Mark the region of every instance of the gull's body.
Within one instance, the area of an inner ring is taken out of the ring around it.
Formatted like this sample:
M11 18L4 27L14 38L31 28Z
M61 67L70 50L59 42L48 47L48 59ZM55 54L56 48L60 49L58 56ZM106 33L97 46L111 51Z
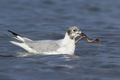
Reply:
M35 53L47 55L62 54L66 54L73 55L75 50L75 39L76 37L81 35L82 34L80 30L76 27L72 27L68 29L66 33L64 38L59 40L44 40L34 41L28 38L24 37L21 36L13 32L8 30L10 32L16 36L16 39L20 40L21 41L23 42L21 43L13 41L9 41L12 43L23 48L29 52L31 53Z

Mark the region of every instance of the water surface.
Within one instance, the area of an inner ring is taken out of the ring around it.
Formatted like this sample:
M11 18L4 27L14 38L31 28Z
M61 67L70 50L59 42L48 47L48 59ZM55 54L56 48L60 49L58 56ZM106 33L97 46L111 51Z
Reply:
M120 78L120 36L119 38L120 32L120 1L118 0L81 0L1 0L0 3L0 66L0 80L114 80L119 80ZM96 42L92 43L88 43L85 39L81 40L76 46L75 56L63 55L34 55L29 53L21 48L8 42L15 39L12 39L4 34L11 35L6 30L11 30L20 34L20 35L28 37L35 40L54 39L59 39L63 38L65 33L68 28L73 26L76 26L90 38L90 39L99 38L102 44L101 46Z

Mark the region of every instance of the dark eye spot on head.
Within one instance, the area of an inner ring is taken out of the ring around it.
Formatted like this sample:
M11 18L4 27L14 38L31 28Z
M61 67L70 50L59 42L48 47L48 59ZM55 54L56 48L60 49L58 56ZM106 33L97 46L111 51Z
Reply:
M71 35L71 30L67 30L68 35Z

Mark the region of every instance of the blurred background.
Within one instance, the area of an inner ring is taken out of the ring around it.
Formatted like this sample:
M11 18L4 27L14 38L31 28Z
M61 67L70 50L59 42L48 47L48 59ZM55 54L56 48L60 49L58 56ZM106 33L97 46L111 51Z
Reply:
M120 0L0 0L0 80L41 80L78 80L119 80L120 78L120 35ZM76 50L75 52L76 56L62 55L34 55L29 53L21 48L14 45L8 41L15 40L7 36L8 35L12 36L6 30L10 30L15 32L23 36L28 37L34 40L53 39L60 39L64 38L64 34L65 34L67 29L72 26L76 26L91 39L98 38L101 42L101 47L97 42L91 43L87 43L86 39L82 39L76 46Z

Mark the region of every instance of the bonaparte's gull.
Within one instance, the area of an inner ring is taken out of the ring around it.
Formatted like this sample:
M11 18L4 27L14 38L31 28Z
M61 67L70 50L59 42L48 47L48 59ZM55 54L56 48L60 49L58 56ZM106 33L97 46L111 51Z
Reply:
M62 54L66 54L73 55L75 50L75 39L77 36L81 36L84 34L76 27L72 27L68 29L66 33L64 38L59 40L44 40L34 41L28 38L21 36L20 35L9 30L8 31L12 33L12 34L16 36L14 38L19 40L23 42L19 43L21 42L9 41L12 43L16 45L21 47L31 53L35 53L47 55Z

